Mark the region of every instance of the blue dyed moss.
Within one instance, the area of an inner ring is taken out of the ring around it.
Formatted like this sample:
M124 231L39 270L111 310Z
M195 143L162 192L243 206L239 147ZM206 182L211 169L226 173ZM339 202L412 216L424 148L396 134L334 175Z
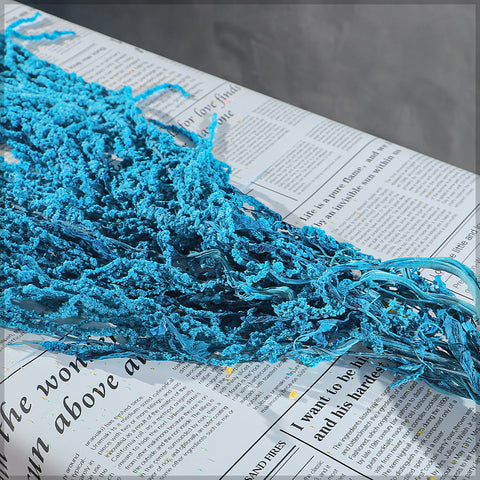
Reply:
M138 355L149 358L220 364L290 358L310 366L342 355L358 344L367 348L361 355L382 362L405 380L423 379L438 390L480 400L478 314L473 307L452 295L439 278L432 283L419 276L420 267L451 272L465 281L475 296L480 292L477 277L463 265L448 258L427 259L411 258L382 262L311 227L295 228L283 222L280 216L229 184L229 167L212 156L214 123L207 138L145 118L135 102L163 88L175 88L185 93L179 86L162 85L134 98L128 86L114 92L40 60L13 40L22 21L18 20L0 38L2 53L1 75L5 104L1 114L0 141L10 147L18 163L0 162L0 262L0 324L10 328L55 336L59 340L41 343L45 348L89 358ZM183 132L194 146L180 146L167 131ZM26 37L53 39L69 31ZM102 342L98 337L113 337L115 342Z

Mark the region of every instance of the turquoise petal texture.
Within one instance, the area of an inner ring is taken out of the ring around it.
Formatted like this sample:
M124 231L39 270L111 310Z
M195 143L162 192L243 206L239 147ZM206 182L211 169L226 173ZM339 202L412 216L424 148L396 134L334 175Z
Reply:
M0 161L0 325L11 328L55 337L40 344L45 348L89 359L118 356L137 356L214 364L292 359L312 367L362 346L359 353L397 373L400 382L421 379L441 391L480 401L479 316L474 307L452 295L438 277L433 283L419 275L423 267L446 271L460 277L478 299L479 281L469 269L451 258L404 258L382 262L309 226L300 229L283 222L279 215L229 184L230 168L212 156L215 119L206 137L145 118L136 102L162 89L172 89L179 95L188 95L179 85L163 84L135 97L128 86L114 92L41 60L14 41L18 38L53 40L70 32L24 36L15 30L23 21L16 21L0 38L2 52L1 77L5 102L0 117L0 141L9 146L17 162ZM180 146L169 132L180 132L189 138L193 146Z

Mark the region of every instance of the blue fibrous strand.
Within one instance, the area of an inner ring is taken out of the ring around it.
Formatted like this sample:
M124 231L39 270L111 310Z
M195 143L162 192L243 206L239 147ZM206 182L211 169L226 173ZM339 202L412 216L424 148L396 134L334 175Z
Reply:
M23 36L15 30L22 22L15 22L2 36L1 82L4 90L4 107L1 114L1 142L9 146L17 162L1 161L0 324L7 327L52 336L54 340L41 342L44 348L90 358L134 355L157 360L167 359L214 364L292 359L309 366L332 359L362 344L361 354L399 374L399 382L422 379L440 391L480 400L478 312L448 291L439 277L431 283L419 274L422 267L445 271L460 277L477 297L479 281L467 267L449 258L406 258L383 262L312 227L296 228L283 222L279 215L229 184L229 167L212 156L214 122L205 138L183 130L192 145L179 145L168 131L170 127L145 118L136 103L157 88L135 98L128 86L114 92L41 60L13 40ZM53 39L70 32L25 37ZM186 95L181 87L167 84L160 88L175 88ZM115 341L101 342L100 337L112 337Z

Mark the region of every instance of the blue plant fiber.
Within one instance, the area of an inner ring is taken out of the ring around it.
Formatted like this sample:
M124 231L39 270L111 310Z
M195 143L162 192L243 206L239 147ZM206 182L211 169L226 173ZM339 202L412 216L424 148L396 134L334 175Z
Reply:
M320 229L311 227L297 228L283 222L279 215L229 184L230 168L212 156L214 121L207 137L145 118L136 103L146 95L133 96L129 86L114 92L42 60L15 42L13 38L52 39L72 32L23 36L14 30L22 23L16 21L1 37L4 107L1 112L0 141L10 147L17 162L0 161L0 298L0 324L10 328L53 336L56 340L40 342L44 348L90 359L119 356L231 365L241 362L293 359L310 367L348 352L357 344L365 347L360 354L381 363L401 377L397 383L421 379L440 391L480 401L479 316L474 307L453 295L438 276L432 283L420 275L420 269L427 268L449 272L463 279L477 299L480 285L472 271L451 258L403 258L382 262L346 243L340 243ZM194 146L179 145L169 132L182 132ZM185 94L181 87L165 84L161 88L174 88Z

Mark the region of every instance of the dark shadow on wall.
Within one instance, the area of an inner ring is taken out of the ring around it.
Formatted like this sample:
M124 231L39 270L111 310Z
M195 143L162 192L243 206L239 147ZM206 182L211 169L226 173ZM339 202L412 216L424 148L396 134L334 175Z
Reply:
M134 4L130 2L80 2L76 3L25 1L30 5L119 39L306 109L466 169L475 171L475 6L471 4L445 4L375 5L353 2L349 4L281 3L191 2L187 3L157 2Z

